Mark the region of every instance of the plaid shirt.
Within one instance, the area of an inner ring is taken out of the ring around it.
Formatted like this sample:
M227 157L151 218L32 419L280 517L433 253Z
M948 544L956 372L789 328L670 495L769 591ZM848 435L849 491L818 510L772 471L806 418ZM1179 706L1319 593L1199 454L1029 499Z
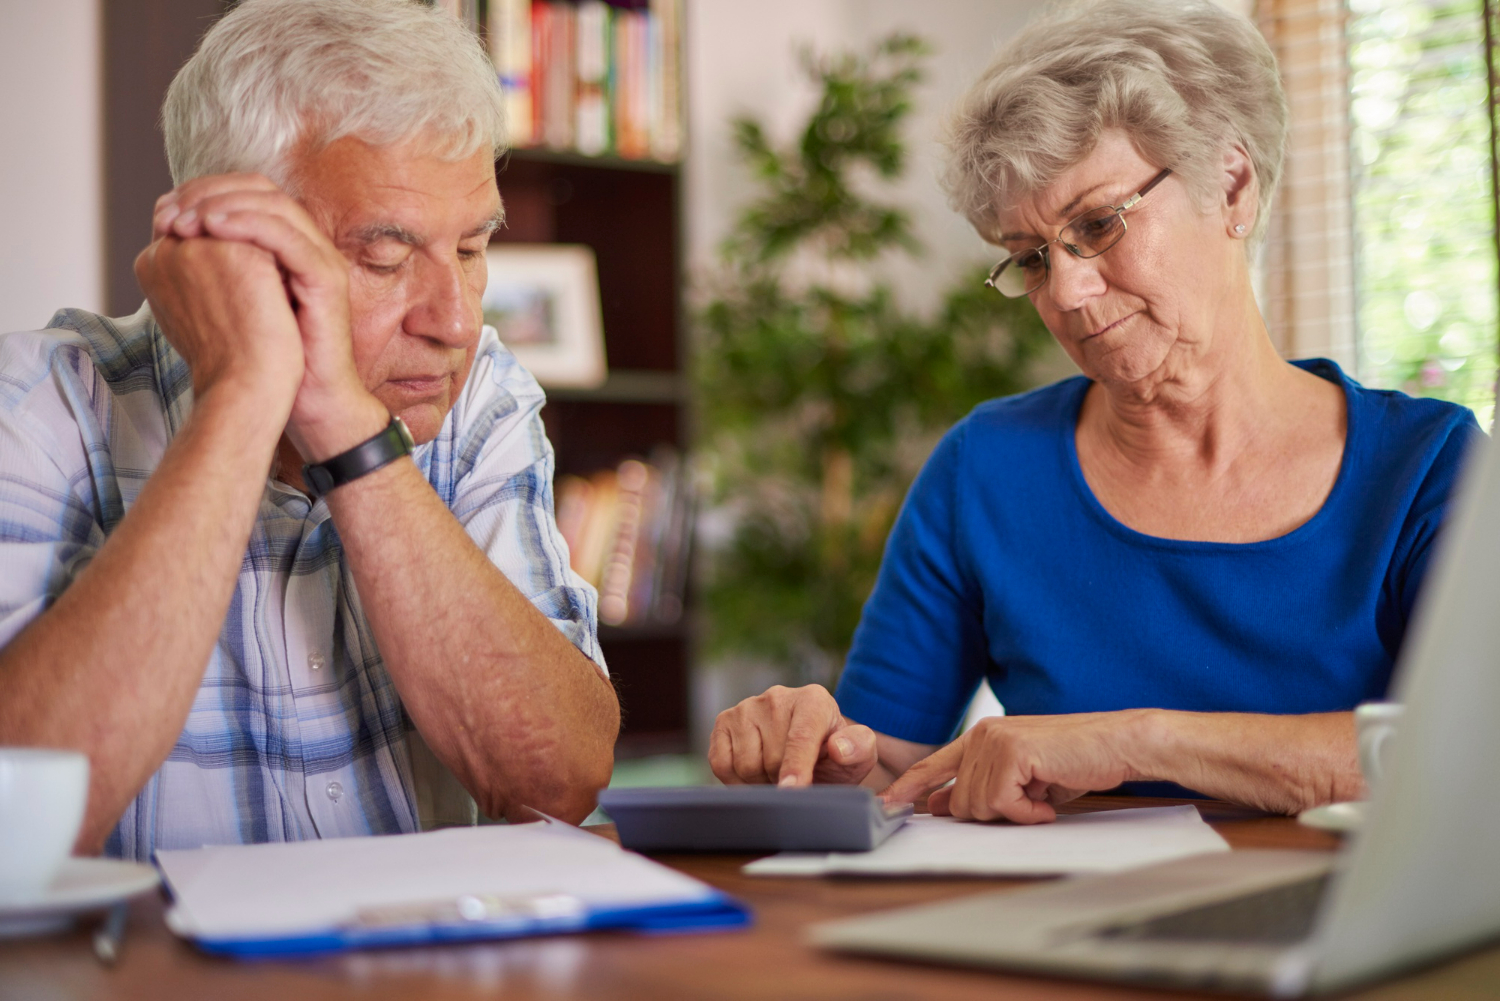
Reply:
M474 821L474 804L416 733L379 655L326 504L269 479L218 643L207 663L185 727L166 760L127 809L105 846L109 855L146 861L155 849L416 831L436 823ZM144 308L128 319L108 319L75 309L58 312L46 330L0 336L0 647L52 604L124 518L191 409L191 373ZM418 468L490 560L588 657L604 666L596 635L596 593L569 569L567 549L554 524L552 489L553 455L538 414L545 398L534 380L486 327L467 384L436 439L413 454Z

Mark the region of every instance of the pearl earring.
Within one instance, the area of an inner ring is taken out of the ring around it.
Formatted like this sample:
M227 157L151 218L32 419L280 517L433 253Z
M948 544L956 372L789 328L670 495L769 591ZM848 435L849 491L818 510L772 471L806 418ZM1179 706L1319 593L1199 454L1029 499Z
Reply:
M1246 228L1244 224L1238 224L1234 227L1234 231L1238 234L1242 234Z

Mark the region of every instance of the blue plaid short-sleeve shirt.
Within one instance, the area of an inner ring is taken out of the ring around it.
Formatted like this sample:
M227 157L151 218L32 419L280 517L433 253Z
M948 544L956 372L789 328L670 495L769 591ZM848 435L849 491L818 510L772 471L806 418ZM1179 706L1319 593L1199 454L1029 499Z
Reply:
M106 854L144 860L156 849L415 831L436 822L474 819L474 805L415 732L381 660L326 505L269 478L220 638L207 664L185 727L166 760L127 809L106 845ZM0 647L46 610L87 564L128 511L191 410L191 375L144 308L130 319L108 319L78 310L59 311L46 330L0 336ZM596 635L596 593L572 571L553 517L552 452L538 415L545 398L536 383L486 327L467 384L435 440L418 448L413 459L430 484L492 562L585 654L604 667Z

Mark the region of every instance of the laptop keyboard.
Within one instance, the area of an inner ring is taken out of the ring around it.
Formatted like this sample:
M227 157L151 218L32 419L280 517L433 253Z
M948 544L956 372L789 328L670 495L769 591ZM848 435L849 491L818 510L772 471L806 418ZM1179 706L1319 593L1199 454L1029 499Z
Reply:
M1102 937L1153 940L1233 941L1275 944L1293 943L1309 937L1318 907L1330 876L1325 874L1318 877L1125 925L1106 927L1096 933Z

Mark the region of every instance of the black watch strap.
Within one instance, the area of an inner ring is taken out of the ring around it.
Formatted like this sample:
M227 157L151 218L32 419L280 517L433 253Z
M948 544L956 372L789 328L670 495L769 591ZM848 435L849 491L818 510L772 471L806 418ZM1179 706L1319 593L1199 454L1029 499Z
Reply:
M397 459L410 454L414 449L414 441L404 422L397 416L393 416L388 426L378 434L346 451L321 463L304 465L302 471L304 483L313 496L320 497L334 489L374 471Z

